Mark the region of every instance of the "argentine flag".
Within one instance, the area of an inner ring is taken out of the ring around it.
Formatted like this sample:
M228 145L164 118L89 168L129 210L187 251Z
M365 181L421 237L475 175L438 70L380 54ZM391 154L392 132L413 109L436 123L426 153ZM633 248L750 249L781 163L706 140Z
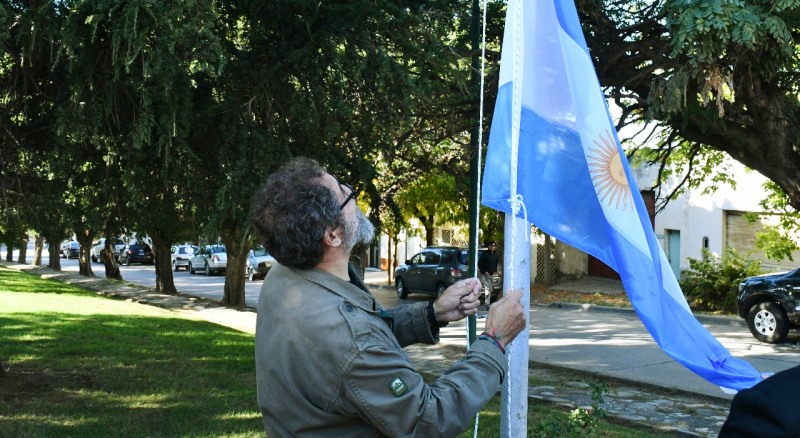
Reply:
M509 0L501 57L500 83L490 135L482 189L482 204L513 215L513 199L522 199L529 221L548 234L603 261L618 272L635 310L654 339L665 353L711 383L734 390L746 389L761 381L761 375L749 363L733 357L693 316L665 256L654 235L649 217L620 144L592 63L572 0ZM524 209L515 213L522 218Z

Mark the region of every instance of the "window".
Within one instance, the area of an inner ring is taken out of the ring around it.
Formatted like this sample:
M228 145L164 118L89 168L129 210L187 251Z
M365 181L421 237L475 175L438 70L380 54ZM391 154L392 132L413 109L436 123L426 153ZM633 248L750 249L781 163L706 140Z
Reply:
M433 252L429 252L426 258L426 264L429 264L434 265L439 264L441 258L440 254Z
M454 255L452 251L445 251L442 253L441 262L444 264L450 264L452 263L454 259Z
M441 238L443 243L448 243L448 244L452 242L452 230L441 230Z

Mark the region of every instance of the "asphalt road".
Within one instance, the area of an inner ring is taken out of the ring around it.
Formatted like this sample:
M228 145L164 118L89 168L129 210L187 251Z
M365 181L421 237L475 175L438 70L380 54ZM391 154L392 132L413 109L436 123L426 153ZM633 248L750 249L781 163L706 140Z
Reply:
M717 387L700 378L664 354L652 339L635 314L626 310L602 311L565 306L561 308L533 306L530 315L531 325L529 355L531 361L660 386L689 391L715 397L732 398ZM715 337L736 357L745 359L762 372L777 372L800 364L800 335L792 333L787 341L779 345L764 344L754 339L740 318L731 317L702 320ZM173 272L177 289L183 293L214 299L221 299L224 283L224 275L207 277L201 274L192 275L185 271ZM402 301L387 283L385 272L368 272L367 281L377 299L386 307L431 299L428 295L413 294ZM127 281L148 286L155 286L155 271L152 265L121 267L123 278ZM466 325L458 322L443 329L441 333L441 343L466 349ZM255 307L263 280L246 283L246 304ZM77 260L61 259L63 271L78 271ZM93 270L98 277L104 276L104 266L93 262ZM478 332L482 331L483 319L478 319Z

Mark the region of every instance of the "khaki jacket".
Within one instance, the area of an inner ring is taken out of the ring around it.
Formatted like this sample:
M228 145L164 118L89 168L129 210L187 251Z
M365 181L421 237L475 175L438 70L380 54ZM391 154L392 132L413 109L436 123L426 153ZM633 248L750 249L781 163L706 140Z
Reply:
M506 359L499 349L488 341L477 340L465 357L431 385L425 383L401 347L415 343L438 343L438 329L431 330L427 320L424 302L402 306L385 312L358 279L357 286L321 270L298 270L275 265L264 280L258 304L256 336L256 362L258 401L268 437L368 437L391 436L444 437L454 436L463 431L475 415L497 391L507 371Z

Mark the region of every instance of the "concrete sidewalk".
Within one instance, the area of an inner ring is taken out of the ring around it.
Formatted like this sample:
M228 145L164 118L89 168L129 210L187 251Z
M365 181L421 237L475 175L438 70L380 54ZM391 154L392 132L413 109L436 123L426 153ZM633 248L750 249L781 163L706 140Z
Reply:
M603 408L615 419L686 436L715 437L727 415L729 400L680 390L655 387L626 379L610 377L575 369L562 369L543 363L531 362L530 376L545 384L528 388L531 401L551 403L572 408L591 405L591 388L588 382L603 381L612 383L612 392L605 395ZM148 288L134 287L100 278L87 278L75 273L64 273L45 268L0 261L1 266L64 282L111 297L166 308L190 317L209 321L249 333L254 333L256 313L251 309L238 310L220 306L218 302L185 295L174 296L159 294ZM463 357L465 349L446 342L433 346L413 346L405 348L418 370L440 376L457 360ZM465 336L465 323L453 323L442 331L442 338L456 339ZM368 274L368 282L374 287L388 288L385 272ZM581 287L597 288L597 284Z

